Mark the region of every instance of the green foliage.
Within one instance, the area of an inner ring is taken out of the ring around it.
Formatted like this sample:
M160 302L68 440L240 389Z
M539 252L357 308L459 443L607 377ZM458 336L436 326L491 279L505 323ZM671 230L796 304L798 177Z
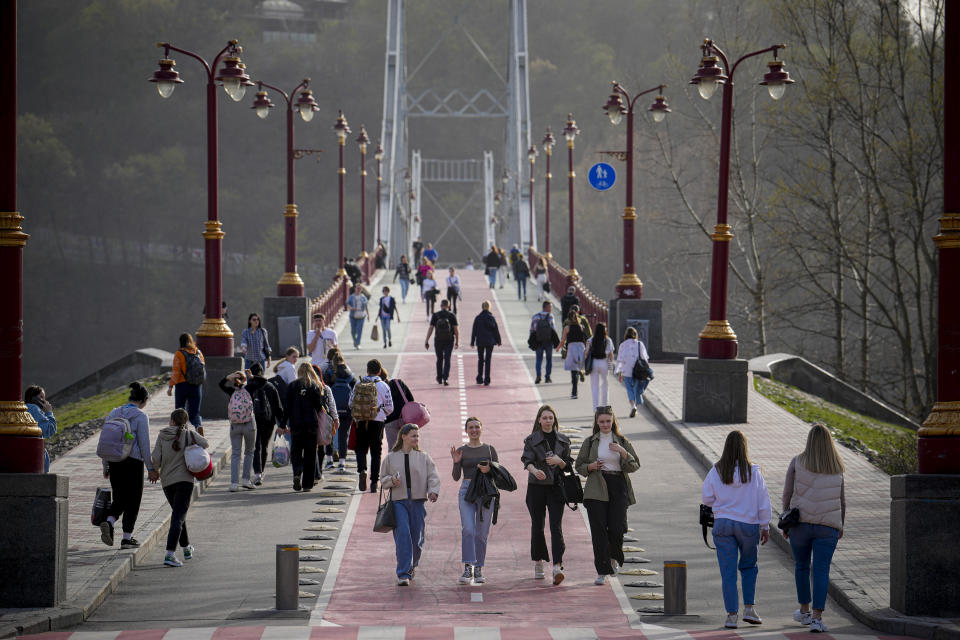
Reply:
M130 389L126 386L114 389L78 401L54 408L58 426L58 432L80 422L104 417L113 409L125 403L129 396ZM139 380L151 394L163 386L168 376L160 375Z

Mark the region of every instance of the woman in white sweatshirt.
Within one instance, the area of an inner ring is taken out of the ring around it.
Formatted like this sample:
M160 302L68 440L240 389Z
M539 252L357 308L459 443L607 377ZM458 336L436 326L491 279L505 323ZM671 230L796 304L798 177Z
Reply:
M703 483L702 503L713 508L714 518L713 537L722 579L722 592L727 615L725 628L737 628L739 608L737 586L737 571L740 571L744 605L743 620L751 624L761 624L761 619L754 608L757 576L757 544L765 544L769 538L769 523L771 516L770 500L759 466L749 461L746 438L740 430L728 433L720 460L711 468Z

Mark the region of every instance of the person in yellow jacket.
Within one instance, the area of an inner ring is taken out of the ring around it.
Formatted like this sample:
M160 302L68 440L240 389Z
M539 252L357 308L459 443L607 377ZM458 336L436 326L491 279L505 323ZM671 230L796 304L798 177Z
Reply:
M175 408L186 408L189 417L189 421L195 428L199 434L203 435L202 422L200 411L202 400L202 387L206 376L204 356L197 346L193 336L189 333L182 333L179 338L180 348L175 352L172 367L172 373L168 388L167 395L175 395Z

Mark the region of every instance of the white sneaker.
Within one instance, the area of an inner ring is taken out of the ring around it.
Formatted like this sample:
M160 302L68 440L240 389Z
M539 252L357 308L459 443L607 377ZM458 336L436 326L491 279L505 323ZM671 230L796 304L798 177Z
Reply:
M163 564L170 567L182 567L183 563L174 555L166 555Z
M544 561L536 561L535 564L535 568L534 575L535 579L545 579L544 565Z
M813 618L812 619L812 614L809 610L805 612L797 608L793 614L793 619L798 622L804 625L810 625Z
M610 563L615 575L619 573L620 567L621 569L620 565L615 559L611 558Z
M401 578L399 579L398 580L398 586L409 586L410 584L410 579L408 578Z
M563 571L562 565L558 564L554 564L553 569L553 585L559 585L563 581L565 577Z
M344 471L347 469L343 460L341 460L338 467L338 471Z
M606 584L607 579L607 575L598 575L594 582L595 585L602 585Z
M742 618L745 622L756 625L762 624L762 620L756 612L754 607L745 607L744 609Z
M231 492L237 492L241 489L239 489L239 484L235 483L232 483L229 488L230 493Z
M260 473L255 473L253 479L253 483L258 486L262 485L262 474Z
M189 545L183 548L183 555L185 560L190 560L194 558L195 549L193 545Z
M245 480L241 485L242 488L248 490L252 490L256 489L256 487L254 483L249 480Z
M724 627L734 629L738 628L738 613L731 613L727 615Z
M827 627L820 618L812 618L809 627L809 631L816 633L821 633L829 631Z

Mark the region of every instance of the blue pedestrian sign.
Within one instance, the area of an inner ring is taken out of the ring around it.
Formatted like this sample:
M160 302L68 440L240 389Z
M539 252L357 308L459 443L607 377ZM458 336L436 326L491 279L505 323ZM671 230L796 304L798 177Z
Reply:
M596 191L604 191L608 190L614 186L616 179L616 173L614 167L607 163L601 162L592 166L589 171L588 178L590 184Z

